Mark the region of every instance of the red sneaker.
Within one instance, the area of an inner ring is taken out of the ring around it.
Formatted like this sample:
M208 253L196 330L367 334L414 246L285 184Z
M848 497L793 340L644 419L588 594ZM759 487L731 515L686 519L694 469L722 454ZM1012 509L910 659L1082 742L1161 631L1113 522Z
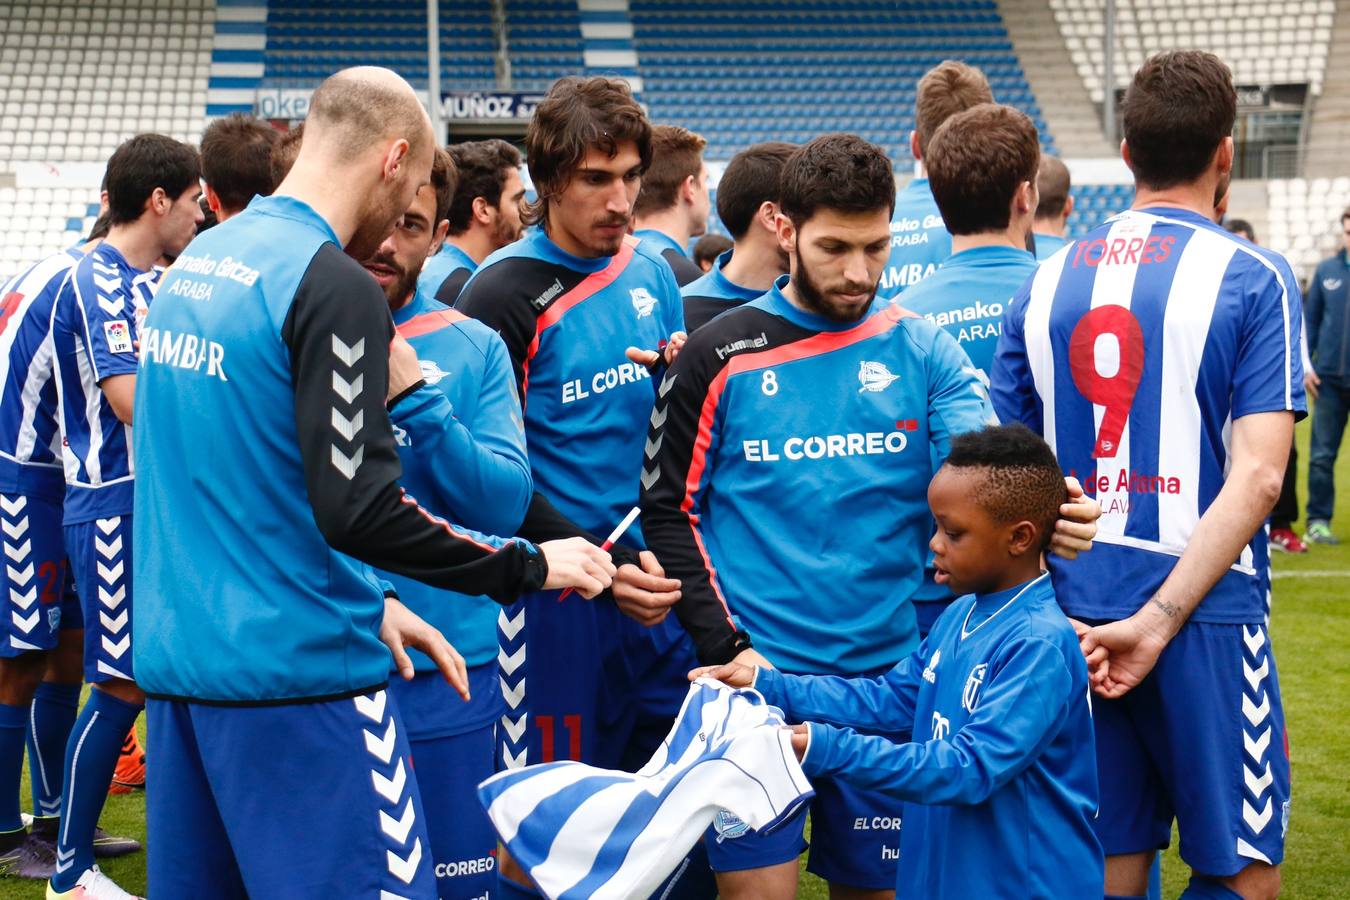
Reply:
M134 724L126 738L109 789L109 794L122 794L145 789L146 760L145 753L140 743Z
M1291 529L1272 529L1270 533L1270 548L1275 551L1299 554L1309 552L1306 545Z

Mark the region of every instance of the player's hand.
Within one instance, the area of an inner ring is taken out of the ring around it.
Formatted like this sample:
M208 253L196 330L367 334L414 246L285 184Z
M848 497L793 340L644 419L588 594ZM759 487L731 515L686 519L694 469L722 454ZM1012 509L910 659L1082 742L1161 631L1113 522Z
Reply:
M390 345L389 364L389 379L387 401L392 400L414 385L423 380L420 366L416 352L402 335L396 334Z
M1312 401L1316 401L1318 397L1321 380L1315 371L1309 370L1304 373L1304 384L1307 398Z
M539 548L546 561L548 572L544 586L546 590L574 589L586 599L593 598L611 585L615 575L615 569L609 553L579 536L540 543Z
M1085 639L1093 627L1072 617L1066 616L1080 642L1080 647L1083 651L1089 674L1090 685L1096 686L1105 676L1107 670L1108 650L1094 640L1090 642Z
M467 702L470 698L467 672L464 659L437 629L422 619L393 597L386 597L384 615L380 631L380 639L390 649L396 668L405 680L412 680L416 670L405 648L412 647L428 655L448 682Z
M720 666L707 666L694 669L688 673L688 677L691 682L700 677L708 677L730 687L737 688L747 688L752 687L756 676L756 670L754 666L734 661Z
M1065 482L1069 501L1060 506L1060 517L1055 524L1055 531L1050 544L1050 552L1064 559L1075 559L1079 553L1090 550L1097 530L1096 521L1101 516L1101 508L1095 500L1086 496L1078 480L1073 477L1066 477Z
M673 364L683 346L687 340L686 332L678 331L673 333L665 346L661 351L645 350L635 347L628 347L625 354L629 360L651 369L656 368L663 360L667 367Z
M732 662L747 666L756 667L767 669L773 669L774 667L770 661L752 648L747 648L736 655Z
M799 762L803 761L808 750L810 739L810 732L809 725L801 723L791 726L792 736L791 740L793 749L797 759Z
M1140 684L1153 668L1170 639L1170 634L1148 621L1147 606L1145 611L1119 621L1092 627L1080 639L1080 645L1090 660L1100 647L1106 650L1106 660L1091 677L1094 693L1111 700L1121 697Z
M680 598L680 581L666 577L663 569L654 554L649 551L642 551L639 556L641 567L628 564L619 567L613 581L613 593L616 604L622 612L647 627L651 627L663 621Z

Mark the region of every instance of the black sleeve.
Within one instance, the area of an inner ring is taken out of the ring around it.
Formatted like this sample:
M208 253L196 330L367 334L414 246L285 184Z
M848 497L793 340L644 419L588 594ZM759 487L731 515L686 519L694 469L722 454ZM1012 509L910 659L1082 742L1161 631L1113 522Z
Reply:
M435 299L450 306L454 306L459 295L472 273L471 269L459 268L451 272L435 292Z
M674 275L678 285L682 287L706 275L698 265L673 247L662 251L662 256L666 260Z
M706 556L699 531L699 490L696 486L686 498L686 486L692 467L707 465L713 441L712 425L701 434L700 424L706 407L715 410L711 389L724 365L715 348L720 342L705 329L692 336L659 386L644 453L640 503L642 529L648 545L662 563L668 577L680 579L682 597L675 607L677 617L694 642L701 662L708 665L725 663L751 644L744 632L738 632L716 583L713 565Z
M290 351L297 431L308 493L316 524L331 547L373 566L436 586L469 594L487 594L502 603L541 587L547 574L545 559L517 541L501 542L455 528L421 509L398 485L401 469L385 402L388 385L387 348L395 332L384 297L372 280L334 245L325 245L316 255L300 284L281 333Z

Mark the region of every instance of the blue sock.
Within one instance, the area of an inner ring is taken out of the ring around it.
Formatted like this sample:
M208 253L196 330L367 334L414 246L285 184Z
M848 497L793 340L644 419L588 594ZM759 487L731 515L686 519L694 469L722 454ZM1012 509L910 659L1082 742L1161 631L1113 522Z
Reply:
M27 736L27 746L34 817L47 818L59 816L66 746L78 711L81 685L44 682L37 688L32 705Z
M1241 895L1231 890L1218 881L1200 876L1192 876L1187 888L1180 896L1179 900L1243 900Z
M538 900L541 896L535 889L520 885L501 874L499 869L497 880L497 887L493 895L501 900Z
M27 708L0 703L0 786L0 833L13 832L23 829L19 798L23 759L23 742L27 724Z
M56 872L50 881L57 892L71 890L82 873L94 865L93 836L126 735L143 707L122 701L96 688L77 719L68 741L62 802L62 820L58 835Z

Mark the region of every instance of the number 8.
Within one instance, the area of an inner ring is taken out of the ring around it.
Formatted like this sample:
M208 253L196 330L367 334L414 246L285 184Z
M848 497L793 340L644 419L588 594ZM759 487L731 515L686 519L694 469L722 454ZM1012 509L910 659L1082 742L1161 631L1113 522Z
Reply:
M776 373L772 370L766 370L762 376L761 388L764 395L769 396L777 395L779 387L776 377Z

